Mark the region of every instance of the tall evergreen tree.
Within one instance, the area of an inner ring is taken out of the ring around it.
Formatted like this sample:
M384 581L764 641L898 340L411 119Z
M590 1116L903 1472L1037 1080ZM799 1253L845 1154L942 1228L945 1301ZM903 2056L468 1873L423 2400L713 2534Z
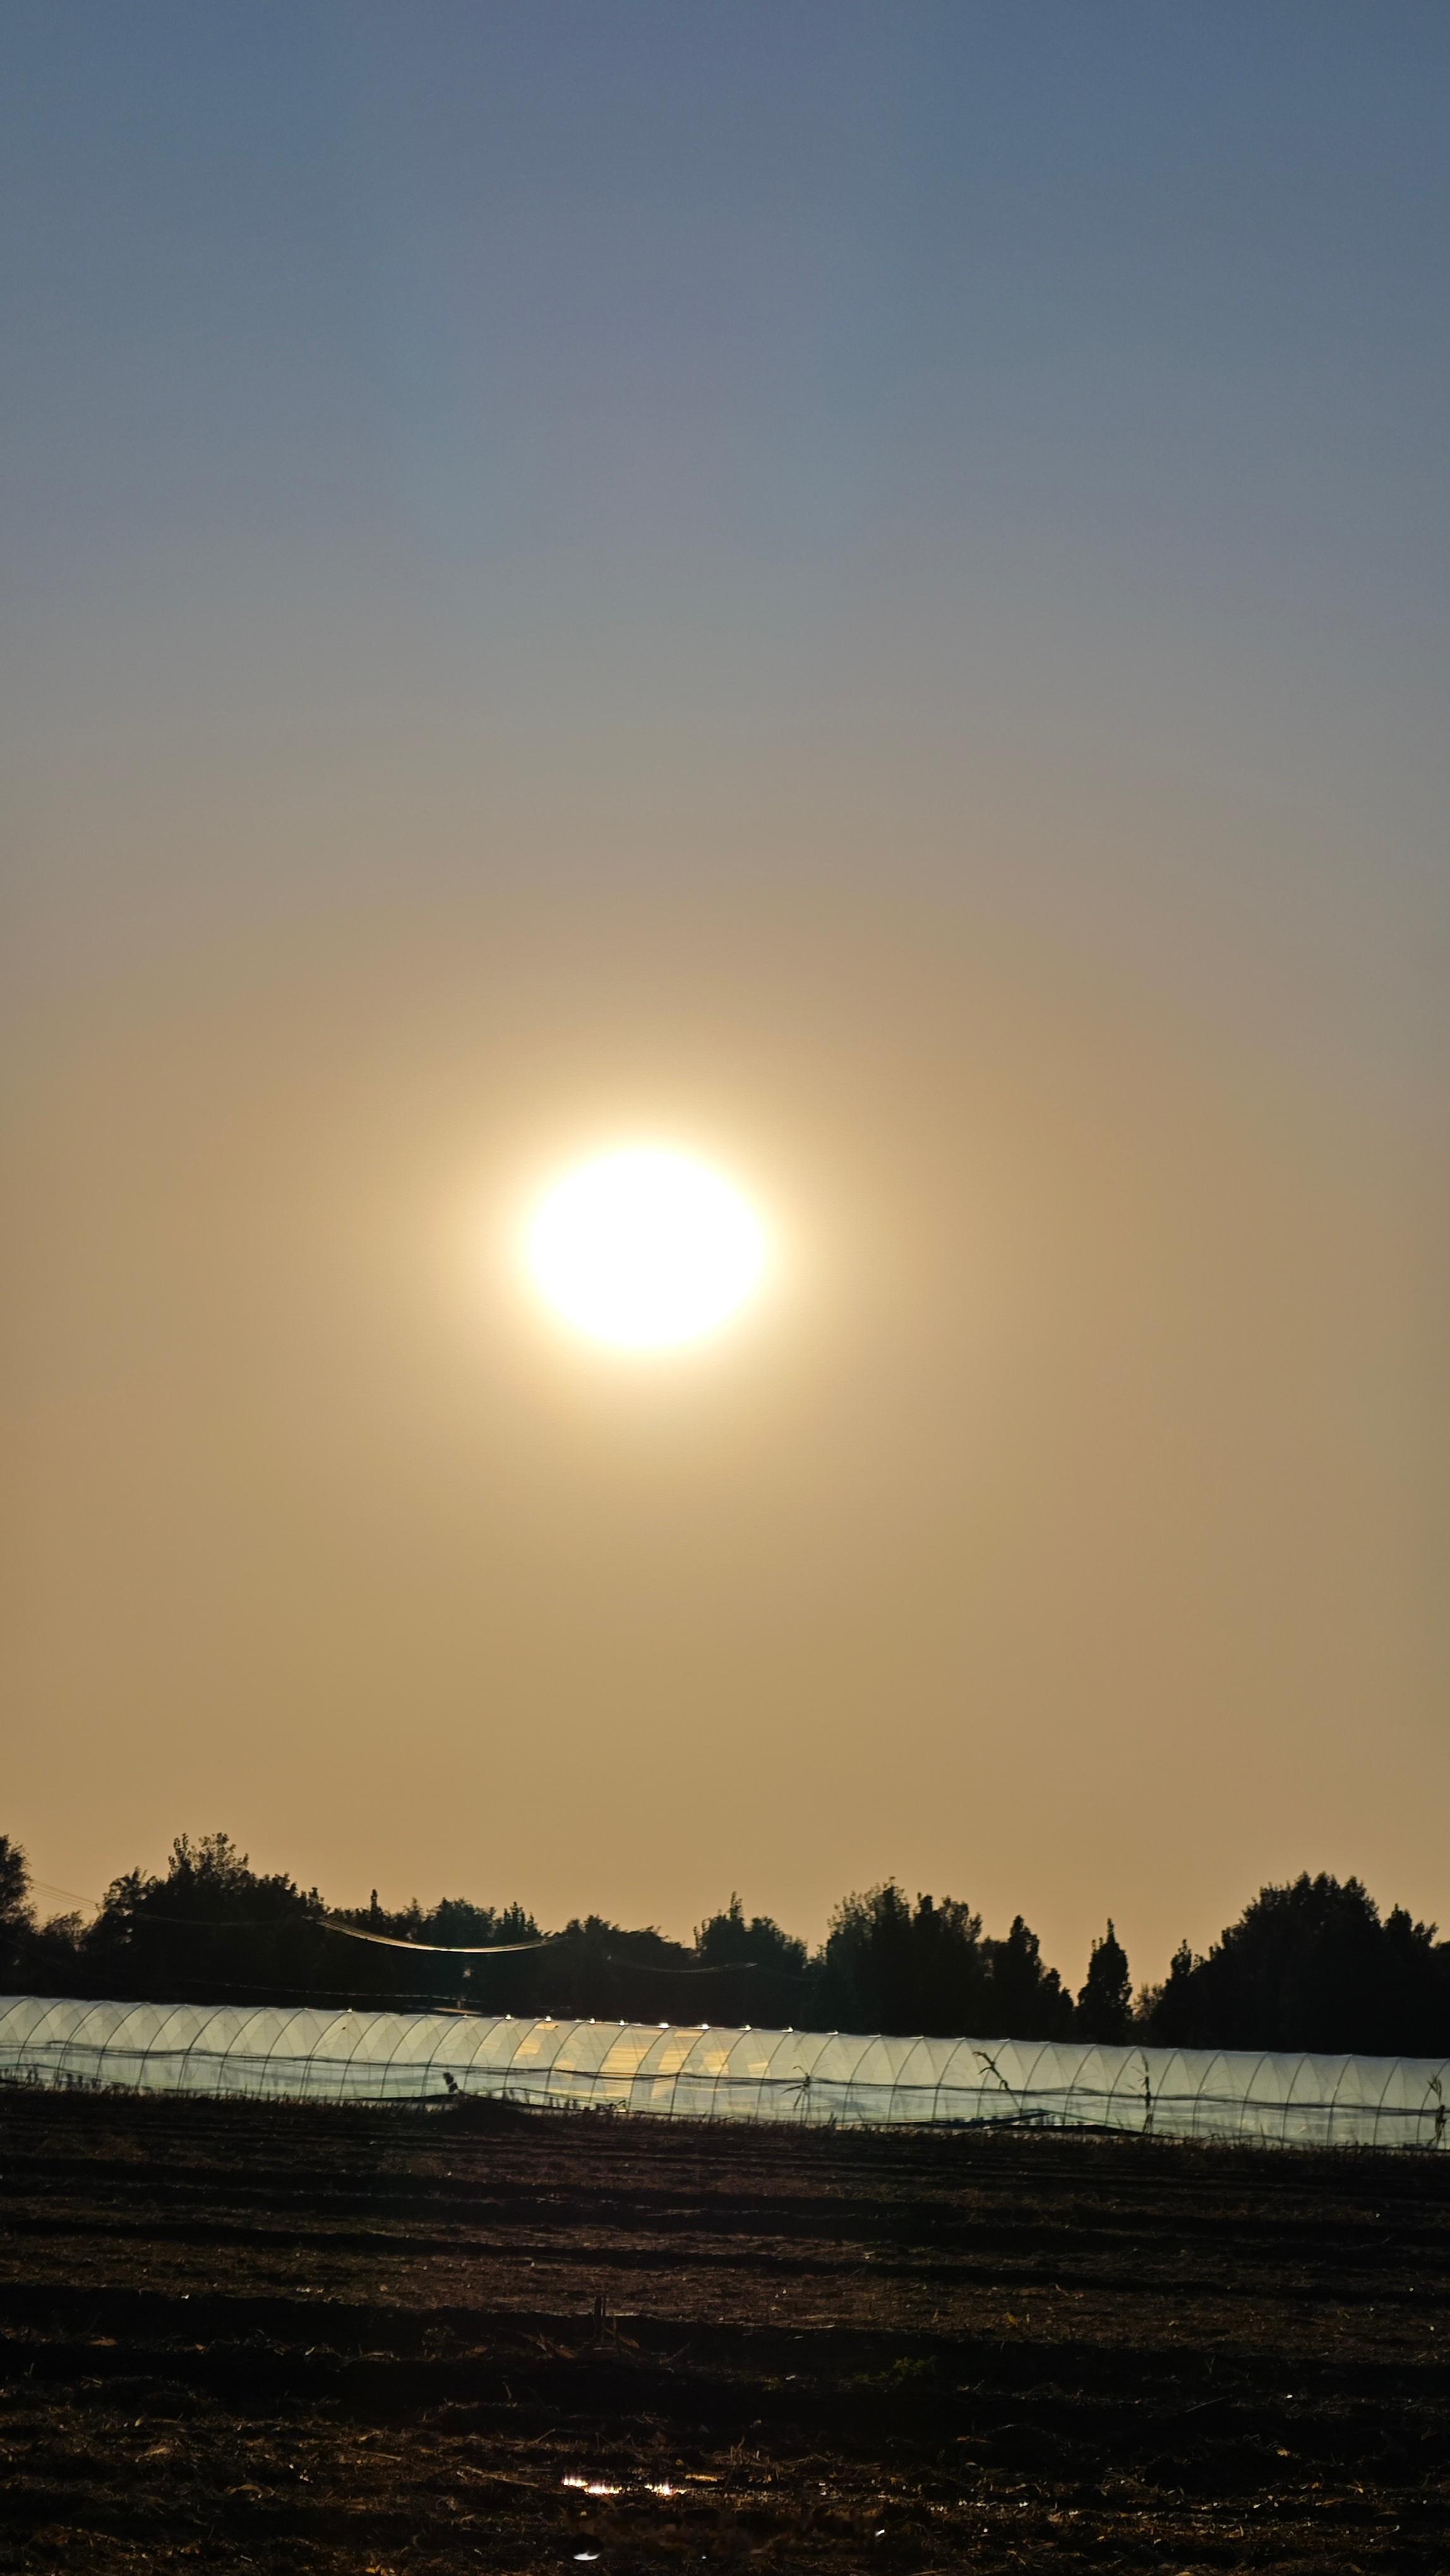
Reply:
M1092 1944L1085 1983L1078 1993L1076 2027L1083 2037L1105 2044L1121 2044L1129 2038L1132 2026L1132 1992L1128 1958L1109 1919L1104 1937Z

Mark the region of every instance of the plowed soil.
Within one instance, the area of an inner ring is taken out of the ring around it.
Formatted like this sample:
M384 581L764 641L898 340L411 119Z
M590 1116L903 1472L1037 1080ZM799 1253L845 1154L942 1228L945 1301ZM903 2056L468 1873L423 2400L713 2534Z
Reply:
M421 2571L747 2567L850 2571L1009 2570L1450 2570L1450 2161L1232 2153L1058 2135L800 2133L501 2112L344 2111L21 2093L0 2091L0 2569L421 2576Z

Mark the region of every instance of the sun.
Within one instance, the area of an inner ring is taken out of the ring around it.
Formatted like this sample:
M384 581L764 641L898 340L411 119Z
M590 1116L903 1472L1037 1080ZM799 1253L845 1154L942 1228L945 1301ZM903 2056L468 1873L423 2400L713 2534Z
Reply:
M761 1219L735 1188L707 1165L681 1152L653 1145L631 1145L609 1151L567 1173L546 1191L527 1226L526 1259L533 1282L551 1308L572 1327L598 1341L641 1353L701 1340L725 1324L755 1294L767 1265L767 1238Z

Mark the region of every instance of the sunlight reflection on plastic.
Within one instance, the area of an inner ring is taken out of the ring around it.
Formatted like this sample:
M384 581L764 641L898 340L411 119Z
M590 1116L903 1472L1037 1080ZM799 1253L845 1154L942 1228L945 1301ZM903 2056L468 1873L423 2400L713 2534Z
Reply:
M528 1269L546 1300L566 1322L595 1339L640 1352L697 1340L718 1328L755 1292L766 1266L766 1238L758 1216L726 1181L704 1165L669 1149L639 1145L608 1153L568 1174L550 1190L533 1216L527 1238Z
M595 2497L616 2497L626 2492L625 2485L601 2481L591 2481L578 2474L568 2474L561 2477L560 2486ZM668 2481L660 2482L644 2481L641 2491L663 2499L668 2499L683 2492L682 2488Z

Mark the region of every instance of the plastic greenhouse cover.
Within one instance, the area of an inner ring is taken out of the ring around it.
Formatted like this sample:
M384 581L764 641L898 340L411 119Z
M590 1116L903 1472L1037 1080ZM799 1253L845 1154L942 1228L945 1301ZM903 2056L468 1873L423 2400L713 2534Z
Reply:
M1179 2138L1289 2144L1439 2147L1445 2144L1450 2060L1210 2051L477 2016L111 2002L0 1997L0 2080L305 2100L373 2102L481 2094L538 2106L606 2106L650 2115L821 2123L1079 2126Z

